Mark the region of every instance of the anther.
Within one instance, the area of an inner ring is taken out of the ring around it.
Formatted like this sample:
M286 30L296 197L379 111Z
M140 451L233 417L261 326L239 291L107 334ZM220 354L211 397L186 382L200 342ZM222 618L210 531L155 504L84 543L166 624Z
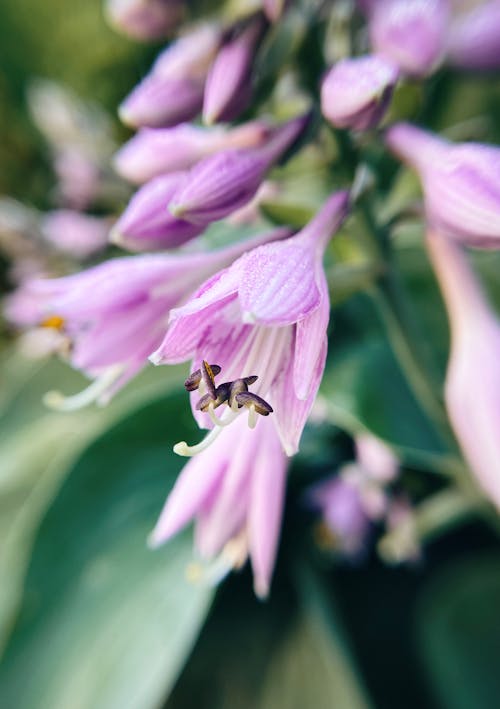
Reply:
M190 374L188 378L185 381L184 385L187 391L194 391L198 389L202 380L207 384L207 380L211 381L214 385L214 379L221 371L221 367L215 364L210 365L203 360L202 367L202 368L196 370Z

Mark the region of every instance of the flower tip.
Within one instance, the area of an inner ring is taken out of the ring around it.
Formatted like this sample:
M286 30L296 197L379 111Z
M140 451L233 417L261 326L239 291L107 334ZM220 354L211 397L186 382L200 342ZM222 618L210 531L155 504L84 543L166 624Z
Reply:
M66 398L60 391L52 390L45 393L43 397L43 401L44 405L53 410L59 411L64 409L64 403Z
M162 540L158 538L158 536L156 530L154 528L147 538L147 542L146 543L148 548L152 550L156 549L162 544Z
M109 243L122 247L126 243L123 235L115 226L109 231L108 239Z
M168 205L168 209L171 214L176 218L183 218L186 213L188 209L187 205L174 203L173 202Z
M148 359L153 365L157 366L161 364L162 364L162 356L159 350L157 350L148 357Z
M211 127L217 123L219 117L217 113L213 111L208 111L208 110L203 112L202 117L202 123L208 127Z
M264 601L268 598L270 589L268 580L261 577L256 577L254 580L254 592L259 600Z
M125 125L131 128L138 128L133 112L131 112L128 106L128 102L125 100L118 108L118 115L121 122Z

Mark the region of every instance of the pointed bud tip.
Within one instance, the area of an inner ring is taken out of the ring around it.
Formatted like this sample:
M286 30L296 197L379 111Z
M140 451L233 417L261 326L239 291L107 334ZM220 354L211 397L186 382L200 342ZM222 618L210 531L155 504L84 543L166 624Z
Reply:
M188 210L188 206L184 204L169 203L168 207L168 211L176 218L182 218L186 214Z
M152 364L156 366L162 364L162 356L160 352L156 351L149 356L148 359Z
M269 595L270 587L269 582L265 579L261 577L255 577L254 582L254 592L258 599L262 601L266 601Z

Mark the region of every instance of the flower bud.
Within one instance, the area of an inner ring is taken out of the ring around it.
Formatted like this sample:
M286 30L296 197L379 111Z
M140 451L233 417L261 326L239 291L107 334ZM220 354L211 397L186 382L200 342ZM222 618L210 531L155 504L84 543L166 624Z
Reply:
M417 76L424 76L430 73L436 68L443 58L449 19L449 6L447 0L385 0L369 4L369 27L372 46L375 51L394 63L406 74Z
M321 100L322 112L333 125L339 128L349 128L361 131L374 127L382 117L389 103L393 89L398 78L398 70L394 65L380 57L375 55L341 60L329 71L322 85L321 94Z
M450 420L464 455L480 485L500 510L500 478L498 474L498 462L500 458L500 346L500 323L486 301L480 285L465 255L457 244L436 232L431 232L428 237L428 249L444 298L450 322L451 336L451 347L445 385L445 399Z
M138 251L173 248L186 242L203 231L205 225L195 225L189 222L176 218L168 211L167 206L173 194L186 177L184 172L160 176L147 183L136 192L126 209L112 230L111 241L132 251Z
M106 0L105 9L108 20L115 29L134 39L145 41L160 39L167 36L176 26L183 16L183 4L181 0Z
M210 63L219 42L219 31L211 25L203 25L175 42L159 55L151 71L133 90L122 103L119 109L120 120L132 127L159 127L172 126L195 117L202 108L204 84Z
M257 45L262 36L264 28L264 20L260 15L244 26L235 28L219 51L210 69L206 82L203 106L203 119L206 124L210 125L218 121L235 119L245 108L250 97L251 70Z
M451 25L448 38L447 57L449 62L460 68L478 70L492 70L500 68L500 2L496 0L491 0L456 15Z
M255 147L263 143L270 130L264 121L255 121L230 130L220 127L208 129L188 124L183 124L172 128L158 129L143 128L124 145L115 156L114 165L117 172L123 177L134 183L142 183L164 173L188 169L201 159L218 151L230 148L240 148Z
M410 124L400 123L390 128L386 135L386 142L391 149L419 172L423 187L427 217L430 224L450 237L470 246L494 250L500 246L500 148L475 143L451 144Z
M250 201L257 191L267 170L274 164L298 137L309 119L303 116L292 120L277 129L266 145L260 148L243 150L226 150L209 157L194 166L185 181L174 194L168 208L174 216L194 222L206 224L211 221L221 219Z

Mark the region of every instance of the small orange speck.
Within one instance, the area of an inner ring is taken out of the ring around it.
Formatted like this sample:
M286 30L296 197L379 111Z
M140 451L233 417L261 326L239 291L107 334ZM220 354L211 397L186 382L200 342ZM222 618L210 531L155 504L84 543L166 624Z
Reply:
M65 321L63 317L56 315L54 315L47 318L41 322L41 327L52 328L60 331L64 328Z

